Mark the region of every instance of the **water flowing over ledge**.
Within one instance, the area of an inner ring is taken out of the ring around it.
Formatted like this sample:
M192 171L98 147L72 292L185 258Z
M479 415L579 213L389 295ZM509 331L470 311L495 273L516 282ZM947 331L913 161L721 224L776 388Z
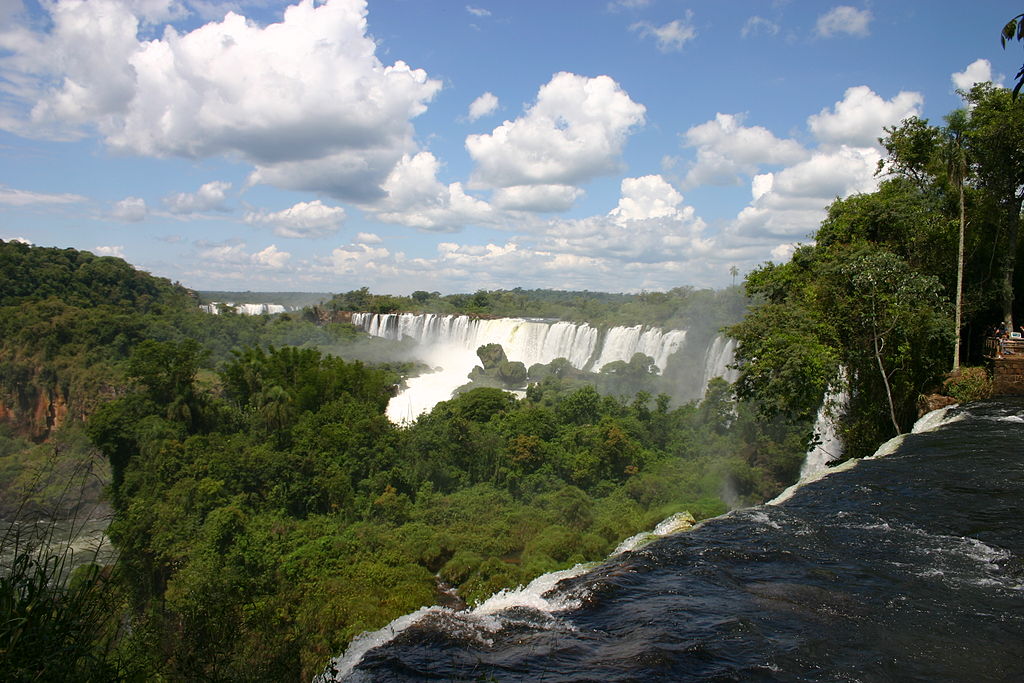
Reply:
M832 469L829 477L808 482L774 504L739 510L613 556L603 562L541 576L525 588L500 593L473 610L458 612L438 607L424 608L356 641L319 680L386 681L485 679L531 681L603 680L908 680L967 680L983 671L994 680L1020 680L1024 673L1024 525L1020 522L1024 497L1024 403L990 402L926 414L913 433L883 444L869 462ZM955 633L958 647L950 647L949 633Z
M650 356L661 373L665 371L671 357L686 347L687 330L666 330L641 325L616 327L600 330L588 324L520 318L483 319L462 315L352 313L351 320L353 325L371 335L394 340L410 337L417 342L421 359L437 371L409 379L406 387L388 406L388 418L397 423L411 421L440 401L447 400L456 388L466 383L468 374L478 362L475 350L483 344L496 343L502 346L509 360L522 362L528 367L536 363L547 364L557 358L565 358L577 369L598 372L607 364L617 361L628 362L637 352ZM700 386L695 391L698 395L713 377L724 377L728 381L735 380L735 372L727 367L733 360L735 340L718 336L704 352L704 368Z

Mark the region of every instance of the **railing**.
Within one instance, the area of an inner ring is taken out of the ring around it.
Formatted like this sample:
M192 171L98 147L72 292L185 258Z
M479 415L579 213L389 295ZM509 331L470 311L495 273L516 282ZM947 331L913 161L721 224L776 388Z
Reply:
M1003 356L1016 355L1024 356L1024 339L1002 339L994 337L987 337L985 340L985 356L989 358L1002 358Z

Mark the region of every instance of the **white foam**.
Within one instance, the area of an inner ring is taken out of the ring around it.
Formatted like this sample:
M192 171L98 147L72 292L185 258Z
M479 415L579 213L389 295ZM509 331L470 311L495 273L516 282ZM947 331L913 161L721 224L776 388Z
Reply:
M922 433L932 431L943 425L950 424L964 419L965 413L961 412L951 417L947 416L952 409L957 408L960 404L956 404L934 410L924 415L916 422L912 428L911 433Z

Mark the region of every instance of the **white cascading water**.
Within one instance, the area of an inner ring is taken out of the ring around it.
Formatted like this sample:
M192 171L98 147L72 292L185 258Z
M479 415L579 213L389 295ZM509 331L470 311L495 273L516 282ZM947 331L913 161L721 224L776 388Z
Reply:
M806 454L804 462L801 468L800 480L808 480L827 468L828 464L840 458L843 452L843 445L837 434L836 425L836 418L844 412L848 402L848 394L845 389L837 390L831 386L818 411L814 428L814 434L818 443ZM845 382L841 378L840 385Z
M706 355L702 383L703 391L706 391L709 380L719 377L730 383L735 382L738 376L738 371L728 366L733 362L736 343L735 339L722 336L718 336L714 340Z
M352 324L371 335L396 340L409 336L420 345L419 356L424 362L437 371L408 380L406 388L389 403L388 418L397 423L411 421L440 401L447 400L456 388L467 382L467 375L478 362L476 351L482 344L500 343L510 361L519 361L528 367L537 363L546 364L557 358L566 358L576 369L589 369L595 372L613 361L629 361L635 353L642 353L653 358L660 372L664 369L670 356L683 348L687 336L684 330L663 330L641 326L611 328L602 336L598 330L586 323L554 322L516 318L478 319L463 315L352 313ZM728 374L724 366L732 360L732 345L720 337L714 344L716 360L710 371L717 371L719 376Z
M235 309L236 313L244 315L252 315L275 314L282 313L287 310L285 306L279 304L265 303L254 303L236 304L228 302L213 302L213 303L200 305L201 310L208 313L216 315L220 314L222 307L231 307Z

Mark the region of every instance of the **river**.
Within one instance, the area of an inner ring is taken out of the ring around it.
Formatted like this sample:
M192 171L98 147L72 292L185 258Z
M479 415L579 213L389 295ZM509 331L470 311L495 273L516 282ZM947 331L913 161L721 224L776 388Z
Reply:
M805 485L776 503L736 511L597 564L543 577L527 588L498 595L470 611L428 607L354 641L346 653L332 662L323 680L374 681L909 681L1024 681L1024 401L1001 399L948 410L943 419L880 449L880 454Z

